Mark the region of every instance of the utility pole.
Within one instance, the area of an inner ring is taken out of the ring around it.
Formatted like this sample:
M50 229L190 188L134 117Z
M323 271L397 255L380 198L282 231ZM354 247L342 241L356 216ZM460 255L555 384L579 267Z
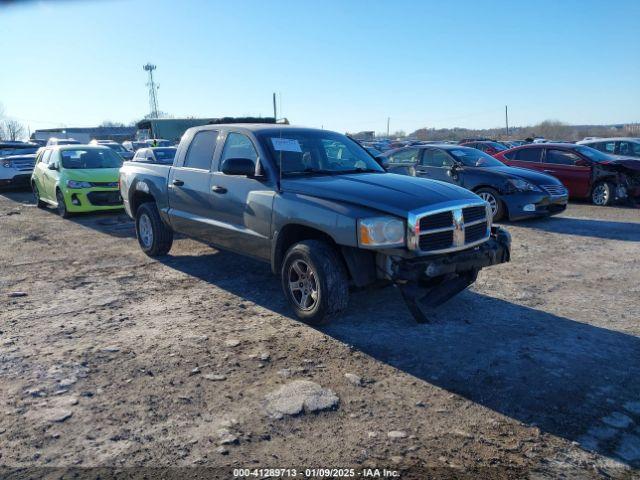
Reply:
M508 113L508 107L509 106L505 105L505 114L506 132L507 137L509 134L509 130Z
M274 119L277 123L277 113L276 98L276 94L274 91L273 96L273 113Z
M390 117L388 117L387 120L387 138L389 138L390 132Z
M147 84L148 87L150 114L153 118L157 118L159 109L158 108L157 94L157 90L160 86L155 84L153 76L153 72L156 68L156 66L150 63L145 64L142 68L149 73L149 80Z

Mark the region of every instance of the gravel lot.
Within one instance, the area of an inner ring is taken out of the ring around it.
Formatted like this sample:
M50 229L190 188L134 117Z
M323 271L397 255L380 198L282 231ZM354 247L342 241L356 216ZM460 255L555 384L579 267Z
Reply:
M573 205L560 217L507 225L513 237L513 262L483 271L474 287L443 306L433 324L415 325L395 288L352 293L350 309L328 326L316 330L293 319L268 265L211 248L188 239L177 239L169 257L156 262L139 251L132 224L123 213L60 219L53 211L36 209L27 192L3 192L0 203L0 465L12 467L176 466L227 467L381 467L407 469L418 479L420 467L460 477L461 469L517 477L526 472L532 477L632 476L640 470L640 209Z

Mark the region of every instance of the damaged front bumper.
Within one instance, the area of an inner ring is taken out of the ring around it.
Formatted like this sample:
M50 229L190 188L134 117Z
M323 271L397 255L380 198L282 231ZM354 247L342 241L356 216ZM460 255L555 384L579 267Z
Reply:
M431 257L425 257L410 259L404 259L396 263L391 279L400 289L409 309L418 322L422 323L427 322L432 314L433 310L475 282L478 273L482 268L510 261L511 237L507 231L498 227L492 227L490 239L473 249Z
M510 261L511 235L505 230L498 227L492 227L489 240L472 249L430 257L419 257L411 259L404 259L398 263L393 280L397 283L403 283L409 281L427 281L444 275L462 273L506 262Z

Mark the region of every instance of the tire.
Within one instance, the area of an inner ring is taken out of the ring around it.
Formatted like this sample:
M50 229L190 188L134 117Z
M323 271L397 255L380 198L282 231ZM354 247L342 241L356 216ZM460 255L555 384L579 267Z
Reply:
M40 197L39 191L36 183L32 181L32 189L34 196L37 208L43 209L47 206L46 202L42 201Z
M492 209L493 215L493 221L498 221L502 219L505 213L505 208L500 196L496 190L489 188L479 188L475 193L490 204Z
M298 318L311 325L320 325L328 323L332 316L343 310L347 307L349 294L348 287L348 277L345 266L335 249L325 241L319 240L306 240L295 244L286 252L281 270L282 286L286 297Z
M56 197L58 214L63 218L68 218L72 215L71 214L67 209L65 201L61 191L58 189L56 189Z
M591 195L591 200L594 205L601 206L606 206L611 205L614 199L614 186L612 183L603 181L595 184L592 190Z
M136 212L135 226L138 242L143 252L149 256L154 257L166 255L170 251L173 241L173 232L161 219L159 212L155 203L149 202L141 204Z

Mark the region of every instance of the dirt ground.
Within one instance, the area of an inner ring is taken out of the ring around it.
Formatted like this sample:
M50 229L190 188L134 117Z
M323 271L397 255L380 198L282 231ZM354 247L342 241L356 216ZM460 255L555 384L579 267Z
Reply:
M562 216L506 225L513 237L512 262L481 271L477 284L442 307L433 324L414 324L395 288L351 293L350 308L330 325L316 330L295 320L268 265L214 249L188 239L177 239L169 256L158 261L144 256L135 241L133 225L124 214L86 215L62 221L53 211L36 209L27 192L0 193L0 467L213 467L209 477L232 478L230 467L267 468L388 467L425 479L429 472L459 477L467 470L479 475L541 478L634 477L640 470L640 209L571 205ZM339 398L333 409L278 418L269 414L267 396L295 380L311 380Z

